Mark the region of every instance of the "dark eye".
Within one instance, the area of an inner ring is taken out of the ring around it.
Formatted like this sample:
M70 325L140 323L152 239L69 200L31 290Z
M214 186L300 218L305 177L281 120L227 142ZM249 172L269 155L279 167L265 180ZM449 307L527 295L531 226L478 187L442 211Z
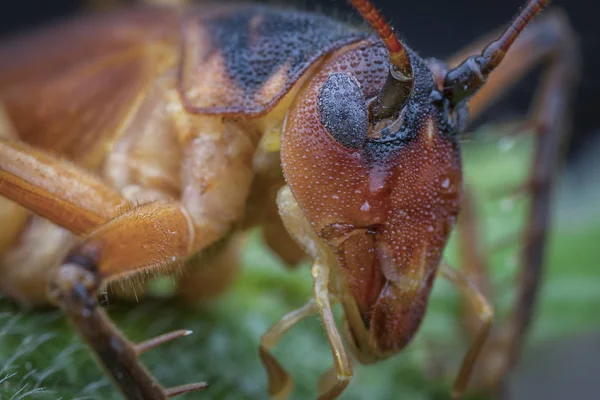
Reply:
M367 107L365 99L358 82L353 76L343 73L336 73L329 76L319 92L318 103L321 124L325 127L329 134L339 143L345 147L355 149L361 148L367 137L369 120Z

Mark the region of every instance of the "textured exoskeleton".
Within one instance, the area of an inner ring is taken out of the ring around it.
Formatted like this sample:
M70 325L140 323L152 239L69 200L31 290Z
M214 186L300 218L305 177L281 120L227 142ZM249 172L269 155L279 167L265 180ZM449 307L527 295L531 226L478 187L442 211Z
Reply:
M514 41L546 1L531 1L500 37L484 49L478 45L450 63L423 59L401 43L368 1L353 0L354 6L376 30L376 35L317 14L255 6L203 6L199 8L143 7L83 18L0 44L0 174L0 291L25 305L55 304L65 312L127 399L162 399L205 387L199 383L164 390L136 359L142 351L187 333L180 330L134 346L111 325L96 298L106 283L154 270L171 271L198 266L180 282L180 294L192 298L215 295L235 276L234 253L241 230L261 224L266 242L292 265L306 254L313 259L314 300L282 318L262 339L259 353L268 373L271 397L285 398L292 381L269 351L279 338L300 319L319 312L332 349L336 367L322 379L322 398L335 398L344 390L353 373L346 345L360 363L372 363L400 352L415 334L424 315L432 283L438 273L455 283L472 303L481 322L454 386L455 396L464 391L475 362L490 331L492 311L474 283L441 261L443 250L465 200L458 133L466 127L468 101L474 116L489 104L500 87L508 87L533 64L550 58L552 62L540 101L538 147L532 181L533 205L523 246L523 271L531 277L521 285L521 306L499 346L506 354L486 364L483 358L481 384L496 386L515 358L531 313L547 228L548 199L561 144L568 131L567 107L573 82L576 51L563 14L548 14ZM339 332L330 306L342 303L345 327ZM463 252L469 267L475 268L471 251Z

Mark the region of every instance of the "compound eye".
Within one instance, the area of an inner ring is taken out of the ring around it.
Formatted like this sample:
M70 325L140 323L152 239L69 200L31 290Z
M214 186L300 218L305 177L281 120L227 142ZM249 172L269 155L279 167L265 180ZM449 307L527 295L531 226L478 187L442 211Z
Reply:
M344 147L352 149L357 149L362 147L367 137L369 121L368 111L365 99L358 82L353 76L345 73L335 73L330 75L320 90L318 97L318 105L321 123L335 140Z

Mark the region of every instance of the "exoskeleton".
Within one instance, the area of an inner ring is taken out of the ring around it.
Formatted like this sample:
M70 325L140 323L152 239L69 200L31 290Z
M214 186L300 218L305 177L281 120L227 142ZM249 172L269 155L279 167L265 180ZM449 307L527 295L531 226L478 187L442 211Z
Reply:
M311 258L314 296L305 306L286 315L263 336L258 352L268 374L270 397L281 399L289 395L292 380L270 352L281 336L302 318L319 313L333 354L334 368L322 380L321 399L332 399L342 393L352 376L350 352L359 363L371 364L399 353L416 333L423 318L434 279L441 274L464 292L480 322L454 385L454 397L464 392L479 354L477 386L497 387L516 359L535 303L548 225L550 195L563 144L569 132L568 106L577 75L577 46L565 16L559 12L548 12L524 29L548 1L530 0L508 27L445 62L423 58L401 42L368 0L350 1L373 29L357 28L317 14L259 6L142 7L82 18L0 44L0 195L0 291L22 304L35 306L49 302L61 308L127 399L162 399L205 387L199 383L164 390L137 360L137 354L187 332L178 331L135 345L121 335L98 305L97 296L106 284L149 271L196 267L180 283L180 292L193 298L219 292L234 277L235 261L221 262L216 277L208 259L197 256L209 250L226 252L240 231L259 224L270 247L292 264L306 254ZM469 195L463 184L459 133L501 93L534 65L548 63L532 120L536 146L531 178L523 187L532 197L521 245L521 277L515 311L504 329L491 330L493 312L475 281L461 270L479 271L485 262L477 245ZM465 244L461 253L468 269L452 269L441 256L460 211L463 215L459 233ZM340 303L345 315L339 328L331 309Z

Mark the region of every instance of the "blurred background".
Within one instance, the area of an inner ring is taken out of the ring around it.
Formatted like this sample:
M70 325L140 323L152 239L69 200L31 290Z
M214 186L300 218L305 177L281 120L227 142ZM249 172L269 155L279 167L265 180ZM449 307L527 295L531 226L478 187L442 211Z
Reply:
M597 109L600 90L600 39L593 2L578 0L555 0L554 5L565 9L580 39L583 55L581 82L573 108L575 126L566 169L556 194L555 223L548 252L548 267L538 312L525 354L510 383L510 393L513 399L600 399L600 382L596 377L600 366L600 200L600 122ZM266 397L265 378L256 356L256 344L261 334L284 313L302 304L310 294L310 277L305 267L293 272L285 270L277 258L264 249L257 235L252 233L244 254L244 268L231 293L193 312L162 299L134 304L111 305L117 323L136 341L171 329L191 328L196 335L155 350L143 359L162 381L172 385L205 379L213 385L204 397L189 395L184 398L236 399L241 398L258 399ZM12 303L0 299L0 399L43 398L113 398L113 391L94 365L82 344L72 337L60 314L53 311L39 313L23 312ZM464 346L457 318L461 304L454 289L443 283L436 284L432 305L421 334L404 354L373 367L357 368L357 376L343 399L447 399L448 387ZM376 4L410 47L425 57L446 58L476 38L508 22L525 0L484 2L477 0L378 0ZM483 140L465 144L466 173L479 193L522 178L528 164L528 142L519 140L507 146L496 123L522 119L527 112L541 68L537 69L480 119L475 127ZM296 398L313 398L317 376L332 362L319 323L316 319L300 326L277 347L276 355L290 368L297 382ZM24 0L5 2L0 6L0 39L80 12L89 2L81 0ZM524 205L489 200L481 193L481 207L490 244L517 228ZM497 288L494 302L501 311L509 307L514 270L514 257L507 253L495 258L492 273ZM348 21L359 21L344 0L303 0L293 2L303 9L322 11ZM451 371L434 379L427 371L432 358L441 357ZM156 285L168 292L169 280Z

